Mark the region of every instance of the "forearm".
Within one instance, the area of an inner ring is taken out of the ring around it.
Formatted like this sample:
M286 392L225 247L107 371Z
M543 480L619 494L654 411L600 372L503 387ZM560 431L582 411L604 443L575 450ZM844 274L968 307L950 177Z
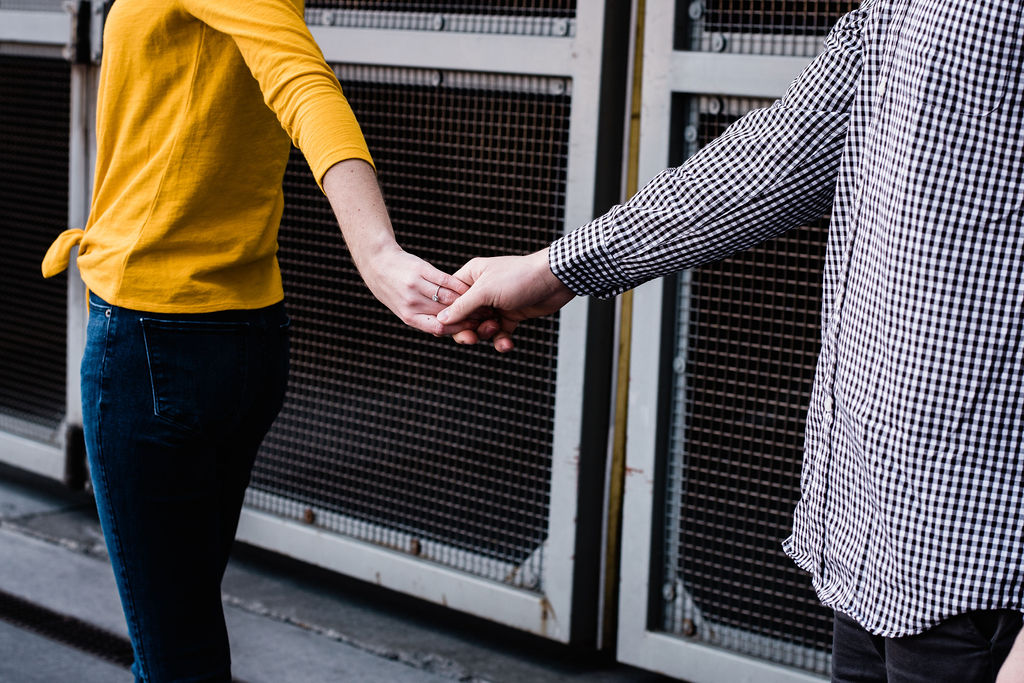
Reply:
M657 277L691 268L726 257L821 216L831 206L847 123L839 115L812 115L813 123L793 134L799 123L787 128L779 111L762 110L756 118L743 122L732 134L679 168L663 171L629 201L551 244L551 271L578 294L608 297ZM810 149L793 150L811 139Z
M772 106L750 112L678 168L663 171L629 201L552 244L551 271L577 293L608 297L650 279L725 257L820 216L831 205L851 109L862 76L862 30L874 1L867 0L861 9L845 16L830 33L825 50L800 74L781 99Z
M349 159L331 166L322 178L323 189L331 205L352 258L361 273L370 262L383 253L399 249L391 222L386 209L374 169L367 162L357 159Z

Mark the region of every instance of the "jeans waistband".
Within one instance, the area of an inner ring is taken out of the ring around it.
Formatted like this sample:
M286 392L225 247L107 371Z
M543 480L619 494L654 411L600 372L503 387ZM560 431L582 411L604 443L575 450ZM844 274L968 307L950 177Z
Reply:
M165 313L130 309L110 304L94 293L89 292L89 305L91 309L110 310L112 314L125 315L135 317L169 321L220 322L247 322L258 326L279 327L289 324L290 320L286 313L283 301L265 307L254 309L235 309L198 313Z

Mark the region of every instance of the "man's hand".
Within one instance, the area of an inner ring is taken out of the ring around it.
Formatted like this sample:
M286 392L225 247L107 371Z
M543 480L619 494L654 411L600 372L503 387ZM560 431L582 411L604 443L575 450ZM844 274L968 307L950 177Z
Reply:
M453 335L457 343L475 343L480 339L493 339L494 348L501 353L513 349L511 334L522 320L550 314L558 310L576 295L553 275L548 265L548 249L530 255L474 259L454 274L454 278L470 285L469 289L436 317L447 327L465 323L475 318L488 318L468 329Z

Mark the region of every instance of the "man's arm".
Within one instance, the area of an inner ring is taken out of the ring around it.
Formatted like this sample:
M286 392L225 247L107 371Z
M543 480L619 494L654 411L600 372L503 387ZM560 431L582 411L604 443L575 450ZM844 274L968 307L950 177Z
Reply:
M866 0L860 9L843 16L828 36L824 51L797 78L781 99L768 108L752 111L680 167L663 171L626 203L554 242L547 251L550 273L537 275L536 254L517 264L503 262L499 274L488 261L477 261L469 271L466 267L456 275L474 287L441 318L456 323L481 305L502 309L502 319L524 318L536 301L528 302L514 312L500 306L500 302L521 301L535 286L534 278L554 276L575 294L610 297L650 279L726 257L822 215L831 205L852 104L861 80L863 43L862 32L875 0ZM493 332L497 325L480 327L481 338ZM464 332L456 341L473 341L472 335Z

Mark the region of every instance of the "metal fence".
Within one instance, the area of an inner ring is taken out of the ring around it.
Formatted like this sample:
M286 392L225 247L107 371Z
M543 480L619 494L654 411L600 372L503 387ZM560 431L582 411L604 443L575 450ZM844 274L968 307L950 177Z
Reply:
M68 450L80 451L76 425L81 424L76 375L81 340L68 334L68 320L81 320L81 312L70 313L69 295L82 294L79 278L63 276L44 282L38 266L52 238L72 222L84 218L86 175L71 173L76 164L85 167L85 71L73 63L76 14L58 3L2 1L0 5L0 233L5 247L0 258L0 295L15 308L16 317L0 331L0 461L74 484L82 478L81 459L68 460Z
M793 507L798 499L804 418L819 342L820 284L828 220L825 216L817 224L796 229L744 253L637 289L635 303L628 472L625 500L623 557L646 557L648 562L623 562L620 613L619 652L622 660L699 682L731 680L785 681L815 680L830 673L831 613L819 605L807 576L783 554L780 543L789 534ZM650 177L668 165L678 165L746 112L772 103L820 46L829 26L855 3L825 2L804 3L648 2L644 58L644 112L640 175ZM647 609L634 609L639 592Z
M759 246L699 269L677 280L676 303L662 548L662 627L666 632L824 674L828 672L827 650L831 641L831 612L820 605L805 574L782 552L779 540L789 534L792 510L798 498L805 415L818 351L821 280L828 221L796 229ZM748 110L771 103L765 100L695 96L687 99L688 132L698 129L693 149L705 145Z
M372 299L348 259L329 207L296 152L285 179L286 207L280 238L280 258L293 325L292 377L286 405L259 454L239 533L241 539L560 641L594 638L607 402L588 400L587 391L608 383L610 324L596 324L589 302L578 301L558 316L526 325L515 354L500 356L484 346L469 349L413 333ZM610 83L602 65L616 47L604 41L607 20L603 3L551 2L375 3L372 12L353 2L307 2L307 21L335 69L366 135L402 246L452 273L472 257L534 251L593 215L599 195L601 89Z

